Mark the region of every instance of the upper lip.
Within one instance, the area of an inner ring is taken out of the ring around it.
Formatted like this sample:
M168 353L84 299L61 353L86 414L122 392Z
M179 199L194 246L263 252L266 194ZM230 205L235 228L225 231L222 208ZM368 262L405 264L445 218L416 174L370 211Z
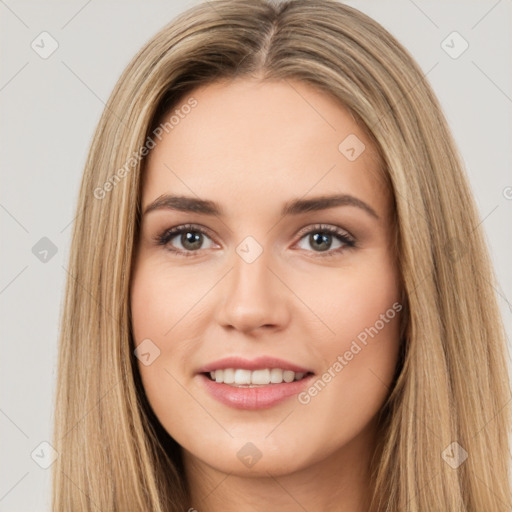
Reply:
M217 370L229 368L253 370L278 368L284 370L289 370L298 373L314 373L308 369L287 361L275 357L265 356L261 356L251 360L238 356L230 356L205 365L198 370L198 373L206 373Z

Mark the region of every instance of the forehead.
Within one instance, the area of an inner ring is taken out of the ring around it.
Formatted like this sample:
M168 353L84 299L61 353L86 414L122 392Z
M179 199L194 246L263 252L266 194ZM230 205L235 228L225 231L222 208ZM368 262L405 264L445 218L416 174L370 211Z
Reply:
M142 203L143 207L163 193L193 195L214 200L226 206L227 211L236 203L257 208L275 205L279 207L289 198L337 193L346 193L363 197L381 211L385 209L387 200L376 149L348 110L338 101L302 82L296 81L263 81L252 79L238 79L230 81L218 82L195 89L170 111L163 122L171 120L149 156L145 172Z

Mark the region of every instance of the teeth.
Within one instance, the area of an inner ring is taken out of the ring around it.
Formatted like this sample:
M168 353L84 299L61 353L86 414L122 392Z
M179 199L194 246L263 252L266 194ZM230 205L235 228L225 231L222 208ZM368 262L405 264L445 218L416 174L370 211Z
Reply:
M241 369L237 369L235 370L234 371L234 377L235 381L234 383L238 385L247 384L251 384L251 371L249 370ZM219 371L217 369L216 373Z
M253 386L273 384L279 384L283 382L288 383L295 381L300 380L304 377L305 373L279 369L280 368L266 369L261 369L253 371L241 369L228 368L209 372L211 379L217 382L237 386Z
M257 370L252 372L251 377L251 384L264 385L268 385L270 382L270 370L266 369L262 369L264 370Z
M223 378L223 382L227 384L233 384L235 381L235 371L232 369L224 369Z
M295 377L295 372L291 371L284 371L283 374L283 380L288 383L293 381Z
M270 372L270 382L274 384L277 383L281 383L283 380L283 370L279 369L272 369Z

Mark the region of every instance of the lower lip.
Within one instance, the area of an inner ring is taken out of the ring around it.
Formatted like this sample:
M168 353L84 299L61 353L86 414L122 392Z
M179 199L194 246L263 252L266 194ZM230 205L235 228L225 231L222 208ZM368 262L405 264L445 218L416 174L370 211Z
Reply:
M214 398L224 404L237 409L254 410L270 408L299 393L307 386L313 375L310 375L300 380L287 383L264 385L256 387L237 387L213 381L203 374L198 375L207 390Z

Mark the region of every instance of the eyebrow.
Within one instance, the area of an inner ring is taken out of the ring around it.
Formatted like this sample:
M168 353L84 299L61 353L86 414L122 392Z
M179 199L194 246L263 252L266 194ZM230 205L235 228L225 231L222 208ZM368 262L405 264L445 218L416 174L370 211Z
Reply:
M308 199L295 199L287 202L283 207L281 214L283 216L296 215L313 211L318 211L341 206L353 206L361 209L374 218L379 219L379 216L373 208L363 201L349 194L338 194L336 195L326 195L315 197ZM224 217L224 212L220 205L210 200L201 199L192 197L163 194L146 207L143 216L154 210L169 209L184 212L190 212L213 216Z

